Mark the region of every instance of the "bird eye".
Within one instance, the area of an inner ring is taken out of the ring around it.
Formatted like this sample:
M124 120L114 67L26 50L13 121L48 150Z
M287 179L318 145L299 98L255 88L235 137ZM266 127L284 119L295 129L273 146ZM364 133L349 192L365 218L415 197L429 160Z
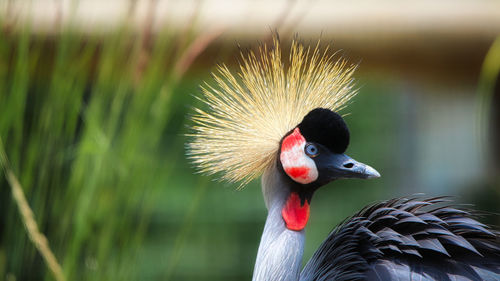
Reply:
M314 144L310 143L307 143L305 147L305 153L310 157L314 157L318 155L319 151L319 150Z

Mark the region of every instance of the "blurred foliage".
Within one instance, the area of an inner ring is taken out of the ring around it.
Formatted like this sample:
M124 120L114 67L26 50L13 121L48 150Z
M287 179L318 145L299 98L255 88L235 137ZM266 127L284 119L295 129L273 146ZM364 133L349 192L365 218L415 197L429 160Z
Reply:
M68 280L235 280L250 279L266 212L257 180L239 192L231 186L197 174L185 158L186 116L197 102L193 95L197 93L199 84L208 78L209 69L198 70L196 75L182 76L178 71L189 45L197 38L188 30L182 34L175 34L167 30L152 38L148 32L138 34L124 29L112 34L86 36L67 30L56 36L35 36L28 30L14 34L4 31L0 40L0 134L14 172L20 180L41 230L46 236ZM406 135L414 129L406 126L413 121L406 112L412 109L410 96L399 91L391 77L379 77L375 80L360 80L361 90L348 109L346 119L351 131L351 143L347 154L378 169L384 177L371 181L353 180L332 183L318 191L313 200L311 220L309 224L304 259L308 259L333 226L365 205L376 200L420 191L412 182L413 135ZM0 280L53 280L41 258L29 240L4 177L0 181Z
M137 251L143 240L159 190L169 187L167 179L178 158L183 156L182 144L170 135L179 133L180 125L169 123L177 120L175 114L185 116L186 107L175 108L184 98L171 99L178 86L179 78L174 69L184 48L179 42L190 43L193 38L187 33L183 38L164 32L153 40L146 34L134 34L125 29L113 35L82 37L68 30L55 37L38 37L27 31L12 35L4 32L0 41L0 135L4 142L14 172L20 180L41 229L45 233L69 280L139 280L134 265L138 260ZM43 262L29 241L6 182L2 179L0 183L0 227L0 280L12 275L19 280L39 280L46 272Z

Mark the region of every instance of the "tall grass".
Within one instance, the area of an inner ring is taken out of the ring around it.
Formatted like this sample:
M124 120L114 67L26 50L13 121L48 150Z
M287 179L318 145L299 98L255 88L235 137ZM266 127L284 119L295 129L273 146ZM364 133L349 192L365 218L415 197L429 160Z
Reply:
M181 78L175 69L188 67L178 60L194 39L191 32L179 35L166 31L153 38L148 32L137 34L125 28L117 33L82 37L69 29L54 37L35 36L28 29L13 33L4 30L0 42L0 132L11 167L21 184L41 230L46 236L68 280L139 280L134 264L138 262L138 251L143 239L159 189L168 187L163 184L174 159L179 153L169 148L180 148L183 144L173 144L166 131L173 107L172 97ZM53 279L29 239L7 183L2 177L0 181L0 226L5 227L0 232L0 280L7 278L26 280Z

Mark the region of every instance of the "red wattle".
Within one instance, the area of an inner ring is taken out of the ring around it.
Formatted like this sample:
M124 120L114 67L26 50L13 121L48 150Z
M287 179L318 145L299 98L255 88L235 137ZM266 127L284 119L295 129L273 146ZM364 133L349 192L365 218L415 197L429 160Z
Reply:
M282 210L282 216L286 224L286 227L291 230L299 231L305 228L306 224L307 224L310 212L310 208L308 203L306 200L302 206L301 204L301 200L299 196L296 192L292 192L287 200L285 205Z

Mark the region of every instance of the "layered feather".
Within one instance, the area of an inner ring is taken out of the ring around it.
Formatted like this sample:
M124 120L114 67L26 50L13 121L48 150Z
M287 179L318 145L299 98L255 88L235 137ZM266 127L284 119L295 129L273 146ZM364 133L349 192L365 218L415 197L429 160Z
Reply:
M334 229L306 265L299 280L372 280L376 281L409 280L500 280L500 233L477 221L473 211L465 210L449 205L447 198L438 197L424 199L414 198L408 199L398 198L375 204L367 207Z
M242 62L238 73L234 74L224 65L219 66L213 75L214 85L206 84L202 89L203 96L199 99L205 104L207 109L196 108L196 114L191 118L194 122L192 135L193 139L189 146L189 153L191 158L201 171L210 174L220 173L222 179L232 182L239 182L243 185L262 174L264 170L276 163L280 140L288 132L298 125L304 116L313 109L320 107L337 111L341 110L355 93L352 76L355 66L347 64L345 60L336 58L335 54L331 54L328 48L320 48L319 40L315 47L306 47L297 41L292 42L288 60L284 59L280 47L279 40L275 37L272 48L262 44L257 53L251 52L242 56Z

